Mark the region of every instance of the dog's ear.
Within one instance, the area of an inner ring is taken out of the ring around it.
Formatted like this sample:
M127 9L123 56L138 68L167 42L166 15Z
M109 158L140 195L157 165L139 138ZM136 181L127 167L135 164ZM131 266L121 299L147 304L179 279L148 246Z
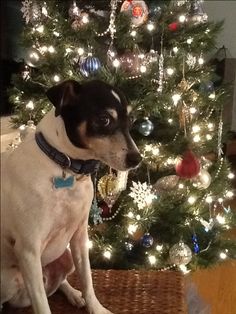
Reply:
M69 105L72 104L71 99L77 95L79 94L81 86L77 81L71 80L67 80L57 85L52 87L48 90L47 90L46 94L51 103L55 106L55 115L56 117L61 114L61 110L63 106Z

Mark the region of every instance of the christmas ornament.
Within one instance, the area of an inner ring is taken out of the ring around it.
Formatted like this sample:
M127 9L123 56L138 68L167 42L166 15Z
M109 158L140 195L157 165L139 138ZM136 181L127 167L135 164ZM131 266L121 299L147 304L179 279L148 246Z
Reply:
M126 238L124 245L125 243L125 247L127 251L132 251L132 250L134 246L134 241L128 238L127 240Z
M168 175L170 176L166 176L159 179L157 181L153 186L153 187L156 191L158 194L162 194L162 193L170 191L175 189L179 181L179 177L175 175Z
M26 65L25 64L21 72L22 77L26 82L30 77L30 68Z
M196 234L194 234L193 233L192 238L194 249L194 253L197 254L200 252L200 249L198 244L198 240Z
M145 118L140 124L138 128L139 133L143 135L144 136L149 136L152 132L154 128L154 126L152 122L147 118Z
M142 246L146 247L144 248L149 248L153 245L153 241L154 241L152 236L148 233L147 233L143 235L143 238L142 236L140 243L141 241Z
M173 22L168 25L168 29L173 32L177 31L179 27L179 23L175 22Z
M206 189L210 186L211 182L211 177L208 171L204 169L201 169L200 172L196 178L194 178L194 182L193 185L198 188L201 189Z
M25 20L27 25L29 23L36 24L40 21L42 13L41 10L40 6L38 5L36 1L32 0L26 0L22 1L22 5L21 12L23 13L23 17Z
M199 220L200 222L204 227L206 232L210 231L213 227L215 223L215 222L211 217L209 221L209 222L205 220L202 218Z
M118 193L122 192L122 191L126 190L128 177L129 171L117 171L117 186L116 188Z
M97 57L89 56L87 58L83 59L81 63L80 64L80 69L82 74L87 77L91 74L95 73L101 66L101 62L100 61Z
M78 7L75 0L74 2L73 0L73 3L69 9L69 13L68 11L70 18L74 19L80 16L81 12Z
M196 57L189 53L188 53L186 57L186 62L190 69L194 68L195 64L196 66L197 59Z
M152 48L149 52L148 54L147 52L146 58L148 63L153 63L158 61L158 52L153 49Z
M120 57L121 66L123 70L131 74L137 74L140 68L141 64L142 63L140 58L139 57L139 51L136 50L133 52L128 51Z
M193 153L191 150L187 150L183 155L184 156L180 159L178 161L176 164L175 169L178 176L182 178L190 179L197 176L199 174L200 170L200 163L198 159Z
M132 25L136 27L142 25L147 20L148 16L148 8L146 4L143 0L125 0L122 5L121 8L121 12L124 12L127 13L131 18Z
M98 204L98 209L99 207L100 211L101 218L108 218L110 217L112 213L111 212L111 207L104 201L100 201Z
M35 133L36 127L33 120L29 120L28 122L27 120L27 125L22 125L19 127L20 137L21 141L22 141L30 134Z
M95 225L96 225L103 222L102 219L101 215L102 211L102 210L103 209L99 208L96 197L94 197L91 207L90 212L90 217L92 218L94 226Z
M76 17L73 21L71 25L72 29L76 31L77 31L82 27L86 25L89 21L88 14L84 12L82 12L79 17Z
M190 15L190 19L193 23L194 24L198 24L207 22L208 18L208 15L204 12L201 0L194 0L191 4Z
M204 93L206 94L211 93L215 91L214 87L214 83L211 81L206 81L201 83L199 88L200 92Z
M191 261L192 257L192 252L190 248L182 241L180 241L180 242L174 245L170 248L169 255L171 263L175 264L178 266L182 265L186 265Z
M113 174L107 174L100 178L99 182L98 180L98 185L97 187L100 194L100 195L107 204L109 208L111 208L115 202L118 196L117 183L117 177Z
M129 189L131 189L131 193L130 191L129 195L132 199L133 198L134 203L137 204L138 208L141 209L145 208L145 207L149 206L156 197L156 196L152 191L152 187L145 182L143 183L139 182L137 183L133 181L132 180L132 184L133 186Z
M35 48L32 47L28 49L25 54L25 58L24 58L27 65L33 67L38 67L42 64L43 58L39 51Z

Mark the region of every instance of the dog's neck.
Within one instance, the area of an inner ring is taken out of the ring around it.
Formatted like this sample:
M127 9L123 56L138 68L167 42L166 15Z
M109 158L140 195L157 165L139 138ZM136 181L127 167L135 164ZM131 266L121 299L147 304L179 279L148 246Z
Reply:
M79 159L83 160L96 159L95 154L91 150L79 148L73 145L69 140L66 133L65 126L63 120L61 116L55 117L55 112L54 108L49 112L47 113L37 126L36 132L41 132L44 136L48 143L59 151L74 159Z

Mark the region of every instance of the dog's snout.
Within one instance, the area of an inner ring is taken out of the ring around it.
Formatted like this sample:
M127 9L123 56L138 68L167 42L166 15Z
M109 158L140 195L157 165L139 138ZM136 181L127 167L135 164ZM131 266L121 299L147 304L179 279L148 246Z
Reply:
M126 159L126 163L128 167L134 167L138 166L142 159L142 158L139 152L133 151L135 152L131 152L127 153Z

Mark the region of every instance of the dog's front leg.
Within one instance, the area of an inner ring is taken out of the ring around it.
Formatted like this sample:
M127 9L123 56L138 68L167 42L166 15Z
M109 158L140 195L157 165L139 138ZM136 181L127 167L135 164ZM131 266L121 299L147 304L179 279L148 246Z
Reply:
M40 248L36 244L20 243L22 244L16 243L15 252L19 262L19 266L22 274L27 291L30 297L33 309L35 314L51 314L46 294L44 287L42 269L40 254Z
M90 314L113 314L103 307L97 299L93 288L91 272L89 258L88 245L88 241L87 224L79 229L74 235L72 239L70 244L73 258L74 262L81 284L83 298L85 299L86 306Z

